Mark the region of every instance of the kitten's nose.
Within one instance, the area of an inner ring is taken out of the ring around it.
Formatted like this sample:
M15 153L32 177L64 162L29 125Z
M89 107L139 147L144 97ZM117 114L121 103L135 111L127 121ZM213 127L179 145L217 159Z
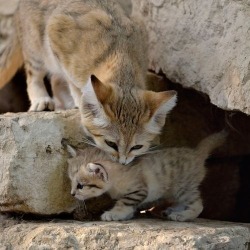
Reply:
M71 194L74 198L75 194L75 193L71 193Z

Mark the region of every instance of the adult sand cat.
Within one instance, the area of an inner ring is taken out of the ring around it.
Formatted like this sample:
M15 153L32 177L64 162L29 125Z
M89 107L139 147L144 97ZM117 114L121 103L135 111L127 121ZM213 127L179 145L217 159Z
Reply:
M71 194L80 200L88 199L93 197L97 197L107 192L116 202L112 209L103 213L100 219L109 221L114 220L124 220L132 218L136 209L160 199L171 201L174 204L162 213L167 219L177 221L186 221L195 219L201 212L203 208L199 190L199 186L204 178L205 174L205 170L204 163L210 152L224 142L226 135L225 131L210 136L201 141L196 149L182 148L168 148L158 153L154 153L149 155L145 158L140 159L130 167L126 167L108 160L106 155L98 149L88 148L78 154L72 147L67 146L69 152L73 158L68 160L69 167L68 171L72 186Z
M31 103L30 111L40 111L48 109L54 110L54 101L48 94L43 81L44 76L49 73L52 77L52 88L63 82L68 84L76 106L79 106L83 125L87 134L91 136L98 147L110 153L111 157L123 164L127 164L133 160L136 155L140 155L148 150L150 143L160 131L164 124L166 115L175 105L176 99L176 91L167 91L158 93L144 90L144 86L147 66L146 37L143 25L134 18L128 18L114 0L21 0L17 15L17 20L20 44L16 48L21 47L27 76L28 93ZM15 70L11 70L7 67L1 67L0 76L4 74L5 78L1 80L0 85L4 84ZM15 49L10 47L7 54L6 65L12 65L17 68L20 63L15 65L13 53ZM20 53L16 54L20 62Z

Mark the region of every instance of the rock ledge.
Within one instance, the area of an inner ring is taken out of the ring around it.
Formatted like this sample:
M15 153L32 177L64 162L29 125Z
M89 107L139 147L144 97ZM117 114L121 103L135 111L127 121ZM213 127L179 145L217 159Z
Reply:
M96 222L62 221L42 222L28 222L23 221L20 225L11 220L5 219L0 224L0 249L89 249L164 249L247 249L249 245L250 239L249 229L247 225L241 224L213 221L199 219L192 223L180 223L149 219L141 219L124 222L110 222L112 223Z

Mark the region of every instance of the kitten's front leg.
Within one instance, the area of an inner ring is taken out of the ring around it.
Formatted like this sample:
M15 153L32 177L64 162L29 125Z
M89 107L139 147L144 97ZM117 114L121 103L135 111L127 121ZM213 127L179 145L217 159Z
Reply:
M101 217L102 220L105 221L127 220L131 219L134 215L134 213L136 210L138 206L147 196L147 190L145 189L141 189L131 192L130 192L125 195L115 203L115 206L109 211L104 212Z
M128 206L124 205L121 201L118 201L113 208L109 211L104 212L101 216L101 220L106 221L112 221L127 220L131 219L133 217L135 210L134 206Z
M34 62L33 64L30 62L26 62L25 68L26 66L27 80L27 89L30 101L31 101L31 106L28 111L39 111L50 110L54 110L54 103L53 99L49 96L45 86L44 84L44 80L43 80L46 74L46 72L38 66L40 62L36 62L37 66L34 66Z

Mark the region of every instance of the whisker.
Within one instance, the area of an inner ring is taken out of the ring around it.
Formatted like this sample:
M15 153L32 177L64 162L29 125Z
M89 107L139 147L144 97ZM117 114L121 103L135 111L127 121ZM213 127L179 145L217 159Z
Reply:
M162 149L163 145L163 143L162 143L158 145L155 145L149 148L148 151L153 151L153 150L158 148L161 149Z
M145 154L146 155L139 155L134 158L137 159L139 158L140 159L150 159L149 155Z
M162 152L164 150L160 149L158 150L150 150L140 154L137 156L144 155L153 154Z

